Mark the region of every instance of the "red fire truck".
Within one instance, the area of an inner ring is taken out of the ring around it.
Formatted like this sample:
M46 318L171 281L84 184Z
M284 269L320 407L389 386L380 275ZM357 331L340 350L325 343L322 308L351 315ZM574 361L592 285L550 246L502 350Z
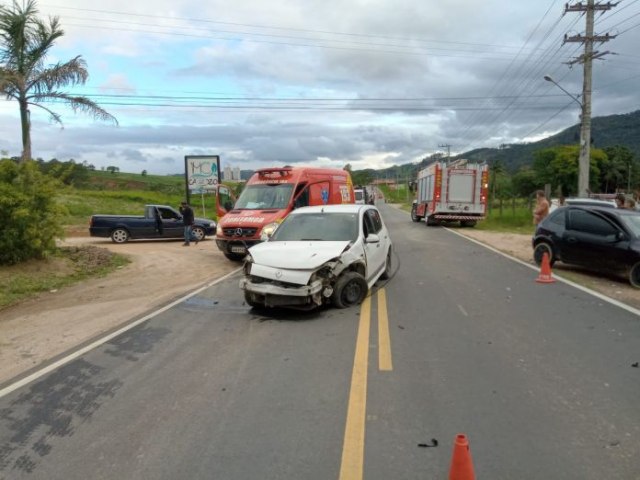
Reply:
M471 163L465 160L458 160L454 162L436 161L418 172L416 189L418 198L413 202L411 217L415 223L425 219L428 226L437 225L444 221L459 221L462 226L474 226L477 221L485 218L488 198L488 168L486 164Z

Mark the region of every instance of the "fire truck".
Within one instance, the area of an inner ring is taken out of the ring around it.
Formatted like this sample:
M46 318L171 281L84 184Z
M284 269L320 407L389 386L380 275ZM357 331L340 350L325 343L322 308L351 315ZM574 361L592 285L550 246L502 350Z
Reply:
M462 226L474 226L477 221L485 218L488 198L488 166L483 163L473 163L461 159L454 162L436 161L418 172L416 187L417 197L412 206L411 217L414 222L419 222L425 219L427 226L438 225L443 222L459 221Z

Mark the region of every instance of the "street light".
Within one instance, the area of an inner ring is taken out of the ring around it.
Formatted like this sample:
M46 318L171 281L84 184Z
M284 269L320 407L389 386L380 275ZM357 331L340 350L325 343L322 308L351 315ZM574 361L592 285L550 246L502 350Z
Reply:
M591 135L590 116L586 114L587 106L586 102L580 101L579 97L572 94L555 81L551 76L545 74L544 79L554 84L576 102L580 106L581 110L580 119L581 123L580 134L579 168L578 183L578 197L588 197L589 187L590 151L590 139Z

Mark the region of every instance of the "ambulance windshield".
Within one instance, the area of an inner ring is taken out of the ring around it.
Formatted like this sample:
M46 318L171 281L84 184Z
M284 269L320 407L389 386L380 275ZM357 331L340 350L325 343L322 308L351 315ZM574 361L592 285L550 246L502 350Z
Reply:
M243 191L236 203L235 209L247 209L251 210L258 209L285 209L289 205L293 189L294 184L260 184L248 185Z

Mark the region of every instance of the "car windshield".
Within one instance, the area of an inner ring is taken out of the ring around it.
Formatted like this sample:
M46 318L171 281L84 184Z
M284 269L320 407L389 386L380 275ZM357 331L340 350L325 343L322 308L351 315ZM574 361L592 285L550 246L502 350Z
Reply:
M358 213L331 212L333 213L319 212L318 213L298 214L290 215L276 230L270 241L301 241L305 240L322 241L356 241L358 234Z
M621 215L622 220L628 228L635 236L640 238L640 215Z
M236 202L235 209L285 209L289 204L293 188L293 184L259 184L257 185L250 185L246 187Z

